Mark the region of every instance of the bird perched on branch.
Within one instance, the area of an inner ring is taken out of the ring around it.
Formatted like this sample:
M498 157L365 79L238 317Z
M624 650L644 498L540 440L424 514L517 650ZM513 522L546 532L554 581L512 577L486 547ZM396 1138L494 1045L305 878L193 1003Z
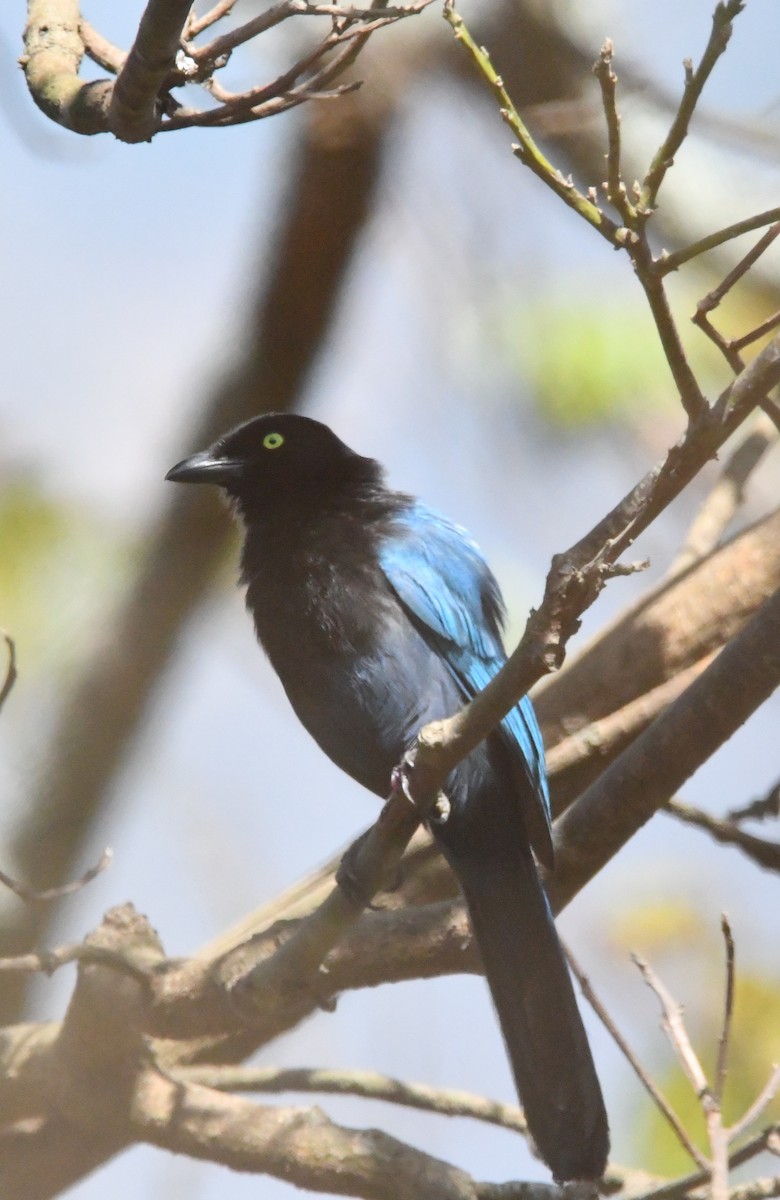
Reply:
M425 723L448 716L487 684L506 659L501 638L503 604L497 584L474 543L460 529L412 497L386 488L379 463L352 451L325 425L300 415L272 414L252 419L170 470L168 480L215 484L223 489L243 524L242 579L258 636L298 717L326 754L349 775L382 798L389 793L392 772ZM608 1152L608 1125L601 1092L564 957L532 853L548 866L552 860L549 802L541 737L530 700L524 697L489 738L459 764L446 783L448 805L430 829L462 887L531 1135L557 1181L601 1177Z

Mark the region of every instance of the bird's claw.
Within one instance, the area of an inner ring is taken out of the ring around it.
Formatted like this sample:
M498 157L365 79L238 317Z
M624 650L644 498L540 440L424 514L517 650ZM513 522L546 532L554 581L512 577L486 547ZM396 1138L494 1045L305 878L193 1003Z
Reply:
M451 803L448 797L441 791L437 797L431 809L428 819L429 823L435 825L445 825L449 818L451 813Z
M374 907L371 903L372 896L367 896L360 879L360 875L357 864L357 860L361 846L369 835L370 830L363 834L347 849L343 855L336 872L336 883L350 903L360 910Z
M415 762L415 749L406 751L401 762L394 767L391 774L391 792L402 794L412 806L416 806L416 802L412 793L410 778Z

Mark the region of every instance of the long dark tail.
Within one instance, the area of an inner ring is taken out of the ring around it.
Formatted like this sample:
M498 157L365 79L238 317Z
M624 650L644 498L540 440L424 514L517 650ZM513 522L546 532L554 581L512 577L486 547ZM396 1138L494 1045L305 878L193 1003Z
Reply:
M456 839L458 844L444 849L463 890L531 1135L557 1181L599 1179L603 1173L609 1149L608 1121L599 1083L568 970L554 924L531 853L513 839L500 846L492 835L489 848Z

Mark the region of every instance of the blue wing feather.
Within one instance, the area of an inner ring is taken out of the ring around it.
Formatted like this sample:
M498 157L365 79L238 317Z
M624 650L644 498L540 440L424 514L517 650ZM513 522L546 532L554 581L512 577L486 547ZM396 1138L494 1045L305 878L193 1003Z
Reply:
M504 609L497 583L477 548L464 531L416 501L394 518L391 533L382 543L379 562L392 588L406 609L437 637L437 648L467 698L483 688L498 671L506 659L501 637ZM500 724L504 741L527 776L547 826L550 822L550 805L541 734L530 699L524 696Z

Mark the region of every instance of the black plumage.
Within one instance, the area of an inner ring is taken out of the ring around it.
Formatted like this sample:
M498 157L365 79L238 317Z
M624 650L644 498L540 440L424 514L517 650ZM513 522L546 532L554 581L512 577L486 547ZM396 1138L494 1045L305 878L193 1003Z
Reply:
M388 793L392 771L424 723L450 714L490 680L505 659L500 633L504 612L497 584L473 543L463 531L409 496L387 489L378 463L351 452L325 425L301 416L270 414L246 423L170 470L169 480L214 483L225 490L243 523L242 578L257 634L301 722L335 764L380 797ZM598 1080L551 914L531 852L549 865L552 855L543 749L531 702L525 697L491 736L459 765L448 781L449 816L431 829L463 889L528 1124L540 1152L558 1180L599 1178L609 1150L607 1120Z

